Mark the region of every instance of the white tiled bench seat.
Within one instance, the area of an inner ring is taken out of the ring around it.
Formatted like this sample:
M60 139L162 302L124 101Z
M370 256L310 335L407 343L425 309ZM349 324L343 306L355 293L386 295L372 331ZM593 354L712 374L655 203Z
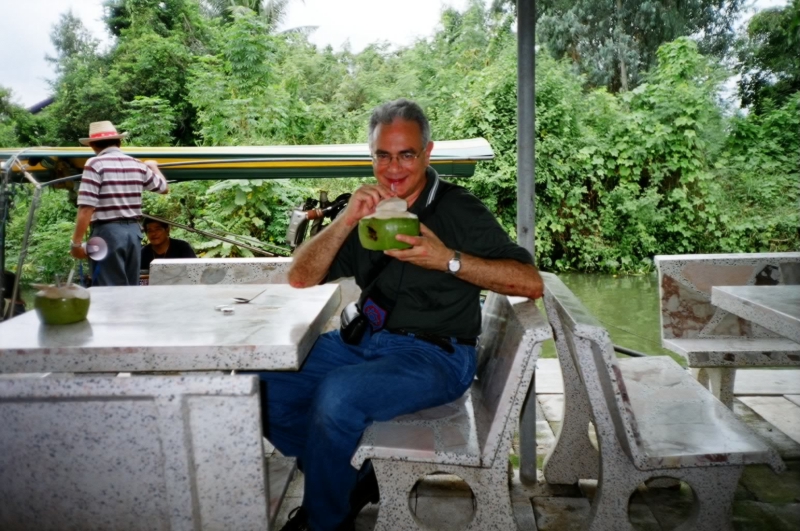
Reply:
M700 382L730 408L733 403L733 391L736 368L793 366L800 367L800 345L782 338L760 326L711 305L711 291L713 286L778 285L800 283L800 252L782 253L699 254L695 255L662 255L654 257L659 273L659 280L662 346L684 357Z
M800 345L788 339L778 338L761 338L737 337L710 339L699 338L685 339L663 339L662 344L671 351L681 354L688 360L688 365L693 368L716 367L755 367L762 366L771 367L800 365Z
M600 452L598 489L593 501L588 530L634 530L628 518L628 500L637 486L651 479L668 477L685 481L694 490L695 506L689 519L679 530L732 530L731 516L734 493L744 466L750 464L768 464L777 472L786 468L776 452L738 420L733 413L714 397L672 359L667 356L617 359L608 333L571 292L554 274L543 274L545 282L545 307L551 324L562 369L568 365L583 385L571 387L571 392L579 391L582 396L565 395L565 402L571 400L580 405L572 420L585 436L589 421L595 425ZM581 462L573 457L586 450L585 443L572 440L578 430L561 430L553 453L545 464L545 477L550 481L548 465L567 477L565 470L572 468L572 477L585 478L585 472L575 467Z
M360 468L365 460L371 459L378 478L381 500L375 531L388 531L421 529L411 513L408 501L409 494L418 480L435 473L455 474L469 483L475 497L475 512L467 529L508 531L516 528L509 495L508 458L521 407L529 387L542 342L551 337L550 328L532 301L521 298L512 298L490 293L484 304L482 330L478 347L478 368L475 382L463 397L452 403L372 425L365 433L352 460L353 467Z
M261 433L258 384L256 376L134 376L126 378L94 376L28 378L9 375L0 380L0 530L21 530L25 529L130 531L143 530L265 530L273 522L294 464L270 463L270 487L265 484L266 465ZM269 488L277 491L271 500Z

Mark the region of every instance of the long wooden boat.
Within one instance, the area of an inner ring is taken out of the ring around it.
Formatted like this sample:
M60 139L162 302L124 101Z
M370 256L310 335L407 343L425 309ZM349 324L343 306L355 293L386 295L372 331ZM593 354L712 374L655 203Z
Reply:
M185 147L142 147L124 146L125 152L140 159L155 159L167 178L172 181L204 180L363 177L372 176L372 166L368 144L343 145L287 146ZM11 164L12 178L16 182L22 179L22 169L28 172L38 181L43 183L81 173L85 163L94 153L87 147L33 147L29 148L0 148L0 160L4 172ZM458 177L472 177L477 161L493 159L494 154L488 142L481 138L435 142L430 164L443 176Z

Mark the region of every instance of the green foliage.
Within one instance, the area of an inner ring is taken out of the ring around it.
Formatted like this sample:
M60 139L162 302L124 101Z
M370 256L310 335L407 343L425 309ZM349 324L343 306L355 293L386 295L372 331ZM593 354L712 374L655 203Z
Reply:
M19 139L17 132L17 118L22 110L11 101L12 95L12 91L6 87L0 86L0 147L12 147L21 145Z
M613 272L650 270L654 254L798 250L800 92L792 80L797 77L797 0L788 8L755 18L740 45L740 70L754 95L752 113L728 116L718 98L725 74L711 51L724 49L730 34L729 22L742 3L698 0L684 3L609 1L599 2L540 2L539 34L562 61L543 51L536 56L536 262L545 269ZM131 142L140 145L250 145L364 143L369 112L378 104L401 96L415 99L428 111L435 140L483 137L494 147L495 159L478 165L474 178L460 181L487 204L510 234L515 235L517 202L517 114L515 2L496 0L488 10L480 0L471 0L464 11L444 9L437 33L399 50L377 42L358 53L316 48L302 30L275 33L275 20L287 2L256 2L249 0L111 0L106 22L117 39L109 51L101 54L78 20L67 14L53 32L58 70L54 105L35 117L11 103L9 91L0 92L0 143L74 145L91 121L110 119L131 133ZM282 245L290 210L324 188L332 199L359 186L359 179L293 181L244 180L174 184L169 195L144 194L143 211L202 230L223 230L241 245L258 241ZM76 215L63 193L44 193L25 275L46 281L69 266L66 243ZM250 256L243 247L176 230L172 235L189 241L201 256ZM13 261L24 224L27 195L19 194L9 235ZM623 84L619 58L625 59L629 91L616 92ZM708 39L696 41L677 37L702 30Z
M50 118L49 137L44 144L57 145L78 145L78 139L87 135L89 122L109 120L118 124L122 118L122 102L116 89L109 81L107 64L102 58L81 56L68 59L63 66L64 72L55 85L57 95L54 103L47 108L47 114Z
M143 96L138 96L126 104L127 111L125 120L119 124L121 130L127 131L129 135L127 142L137 146L167 146L171 144L172 138L169 132L175 128L176 116L168 101L160 98L151 98Z
M20 277L20 282L51 282L58 274L64 280L75 263L69 254L69 243L74 228L75 208L70 203L67 195L63 191L46 189L41 194L39 206L36 210L34 228L31 232L27 254ZM18 260L33 194L32 188L19 185L15 185L16 192L9 222L6 245L6 266L15 269Z
M779 8L768 9L754 15L748 24L745 32L739 39L736 46L737 58L736 70L740 74L739 93L743 105L750 107L753 112L761 113L782 105L800 90L800 33L797 28L800 23L800 0L793 0L790 5Z
M720 181L723 188L726 208L722 216L724 224L723 242L726 249L739 252L768 252L800 249L800 207L800 135L800 92L796 92L782 107L760 115L754 113L734 118L731 133L726 139L725 150L716 165L715 177Z
M289 217L284 214L303 200L310 190L288 181L274 180L226 180L213 185L207 190L203 208L200 212L201 218L197 223L197 228L221 229L229 233L238 234L244 243L248 243L247 238L276 245L283 245ZM248 249L232 247L230 243L212 242L206 249L207 256L252 256Z
M98 42L85 27L80 19L73 14L71 8L65 13L60 15L59 22L55 24L50 36L57 53L57 57L45 57L48 61L54 63L58 71L73 57L90 56L96 52Z
M608 88L611 92L633 89L641 81L644 73L654 66L659 45L679 37L700 34L703 51L721 57L728 49L733 37L733 24L743 4L742 0L721 1L717 0L691 0L680 2L657 0L584 0L580 1L547 0L538 2L537 31L540 39L556 58L569 58L586 77L591 86Z

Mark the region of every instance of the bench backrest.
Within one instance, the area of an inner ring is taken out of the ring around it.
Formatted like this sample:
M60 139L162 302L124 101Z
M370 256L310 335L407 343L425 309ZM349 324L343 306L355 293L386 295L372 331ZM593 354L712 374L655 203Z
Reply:
M253 376L202 376L64 377L28 378L12 376L0 376L0 478L0 529L104 529L108 530L227 529L265 529L268 525L268 497L262 439L257 379Z
M256 284L288 283L287 274L292 261L291 257L260 258L205 258L183 259L157 259L151 263L149 273L149 283L157 285L176 284Z
M482 330L477 350L477 375L472 390L479 447L481 451L481 461L484 466L490 466L498 454L498 449L507 452L516 429L521 407L530 385L541 343L551 337L549 327L533 301L519 297L510 297L490 292L484 304L482 314Z
M661 339L675 339L745 337L774 337L775 335L756 324L715 308L710 301L712 286L799 284L800 280L800 252L785 253L712 254L702 255L663 255L654 257L659 273L660 307L661 315Z
M628 396L625 383L618 365L611 340L605 328L601 325L557 276L552 274L542 273L545 284L544 301L548 319L553 328L558 356L562 363L573 362L585 388L592 408L598 435L601 439L607 432L606 427L612 427L623 450L632 460L641 438Z

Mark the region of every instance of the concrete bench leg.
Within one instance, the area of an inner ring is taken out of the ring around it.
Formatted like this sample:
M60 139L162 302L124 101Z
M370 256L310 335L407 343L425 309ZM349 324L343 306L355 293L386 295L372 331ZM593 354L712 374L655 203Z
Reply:
M691 469L686 469L682 479L691 486L694 496L694 502L690 518L674 531L733 531L732 520L732 507L737 486L744 469L744 466L728 466L726 467L710 467Z
M565 394L564 417L555 443L551 451L545 459L543 466L543 474L548 484L575 484L580 479L597 479L599 470L599 455L588 437L588 427L592 419L588 403L584 400L570 400L569 395ZM581 401L585 404L575 404Z
M418 523L409 506L409 494L417 481L428 475L439 472L457 475L468 483L475 497L475 512L471 521L463 531L512 531L518 529L511 505L507 461L500 459L494 468L464 467L426 463L416 463L381 460L374 459L373 464L379 485L381 499L375 531L420 531L426 529Z
M700 384L709 389L709 391L727 407L731 409L733 405L734 394L733 391L735 379L735 368L701 368L699 369L692 369L693 374Z
M628 463L619 463L616 467L607 466L603 469L591 510L589 531L634 531L628 516L628 505L630 496L639 485L654 477L665 478L676 478L685 481L692 488L694 501L689 518L674 531L733 531L732 522L732 507L735 491L744 468L740 466L691 468L641 472Z
M564 389L564 410L561 427L554 445L543 464L543 474L548 484L575 484L580 479L597 479L599 471L599 454L589 439L588 432L589 423L592 422L592 413L586 392L572 360L559 359L562 370Z

